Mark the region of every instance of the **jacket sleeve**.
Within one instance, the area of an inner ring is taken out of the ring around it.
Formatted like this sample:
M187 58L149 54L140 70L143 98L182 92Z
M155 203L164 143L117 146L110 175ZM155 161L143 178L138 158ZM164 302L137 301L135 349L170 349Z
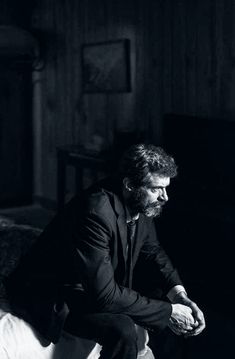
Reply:
M76 273L80 278L86 293L91 300L93 308L98 312L115 313L120 313L128 315L138 324L150 329L158 330L164 328L168 323L171 312L171 304L160 300L150 299L141 295L135 291L119 285L115 282L114 275L114 271L111 263L110 250L110 242L114 235L114 233L111 226L104 217L94 212L90 212L82 219L73 234L75 242L75 257Z
M151 221L149 228L148 233L144 241L140 252L138 261L141 263L141 268L149 268L149 271L151 271L151 275L152 281L156 280L161 287L161 288L165 296L169 291L170 289L176 285L183 284L181 279L176 269L173 265L170 259L160 244L157 237L156 231L156 227L154 221Z

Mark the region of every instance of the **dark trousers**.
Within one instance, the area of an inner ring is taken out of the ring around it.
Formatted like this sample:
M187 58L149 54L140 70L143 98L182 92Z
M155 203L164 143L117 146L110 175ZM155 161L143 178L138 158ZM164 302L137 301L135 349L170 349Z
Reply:
M82 315L72 308L70 308L70 312L65 324L64 330L76 336L92 340L102 345L102 350L100 355L100 359L136 359L138 354L137 345L137 336L133 320L128 316L121 314L100 313L84 314Z

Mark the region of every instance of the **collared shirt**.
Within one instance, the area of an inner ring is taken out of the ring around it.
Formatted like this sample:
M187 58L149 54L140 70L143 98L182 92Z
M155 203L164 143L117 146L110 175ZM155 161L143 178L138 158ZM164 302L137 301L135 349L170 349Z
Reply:
M129 223L133 221L137 221L139 218L139 212L136 216L132 217L131 216L129 210L125 204L126 223Z

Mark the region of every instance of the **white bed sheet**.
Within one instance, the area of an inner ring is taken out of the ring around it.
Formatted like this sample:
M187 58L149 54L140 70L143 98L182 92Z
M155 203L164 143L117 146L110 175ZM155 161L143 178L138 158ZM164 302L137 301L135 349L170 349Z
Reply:
M93 341L77 338L65 332L63 332L61 339L56 345L52 344L43 343L43 339L35 331L30 325L23 320L13 315L5 309L0 309L0 359L98 359L101 347ZM147 332L137 326L139 351L138 359L155 359L151 350L147 345L148 339Z
M40 337L28 323L6 311L0 309L0 358L3 359L79 359L97 359L99 356L100 346L94 342L87 340L76 338L64 332L58 344L43 345Z

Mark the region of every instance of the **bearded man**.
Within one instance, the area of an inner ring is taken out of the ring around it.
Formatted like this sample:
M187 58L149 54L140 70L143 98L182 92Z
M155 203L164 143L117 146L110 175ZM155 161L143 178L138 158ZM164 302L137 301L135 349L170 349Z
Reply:
M94 340L102 345L101 359L136 359L138 354L137 341L137 325L144 329L158 332L168 326L176 335L195 336L205 328L205 321L202 312L194 302L189 299L177 271L160 245L156 233L156 225L154 218L160 215L163 206L168 200L167 191L170 181L177 173L177 168L173 158L165 153L163 149L151 145L139 144L133 146L125 153L115 176L102 180L73 198L46 228L36 244L9 279L7 285L9 296L16 313L27 320L49 340L56 342L63 328L75 336ZM151 283L146 294L138 284L142 280ZM145 266L151 268L151 278L146 275Z

